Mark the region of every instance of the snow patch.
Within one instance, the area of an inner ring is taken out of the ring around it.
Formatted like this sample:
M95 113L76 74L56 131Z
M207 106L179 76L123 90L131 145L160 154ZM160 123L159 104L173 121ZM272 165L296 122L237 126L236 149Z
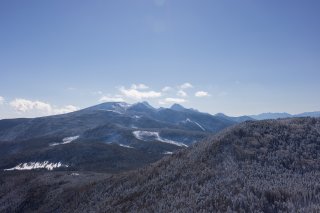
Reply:
M139 119L143 116L134 115L133 118L135 119Z
M138 139L144 141L150 141L154 140L159 141L165 143L167 143L182 147L189 147L186 144L171 140L170 140L160 137L159 132L143 131L133 131L133 135Z
M133 148L135 147L127 146L129 145L119 144L119 146L127 148Z
M132 106L133 105L126 103L122 102L117 104L119 105L119 106L125 109L126 109Z
M204 131L206 131L205 128L204 128L198 123L194 121L195 124Z
M80 137L78 136L70 136L72 137L67 137L62 139L62 142L58 143L54 143L50 144L50 146L54 146L66 144L71 143L73 141L78 139Z
M172 155L173 153L174 152L167 151L162 154L168 155Z
M71 176L79 176L81 174L77 173L71 173Z
M52 170L56 168L63 167L69 167L69 166L60 162L56 163L51 163L48 161L44 161L42 162L36 162L22 163L12 168L8 169L4 169L4 171L22 170L26 170L41 169L46 169L51 171Z
M122 112L115 110L106 110L102 109L99 111L103 111L112 112L118 114L124 114Z
M201 130L206 131L205 128L204 128L197 122L193 121L188 118L187 118L185 122L188 122L196 124Z

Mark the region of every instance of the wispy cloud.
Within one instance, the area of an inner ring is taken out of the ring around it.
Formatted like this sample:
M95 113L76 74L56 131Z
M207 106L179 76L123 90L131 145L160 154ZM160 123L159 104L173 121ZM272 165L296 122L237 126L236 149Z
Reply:
M211 95L207 92L203 91L199 91L195 93L195 96L198 97L207 97Z
M159 101L159 104L164 105L175 103L183 103L187 102L187 100L180 98L166 98L164 99Z
M152 98L157 98L162 96L161 92L151 91L153 90L146 91L145 89L149 88L147 86L147 88L140 85L138 88L136 84L134 87L133 85L130 89L126 89L125 87L120 87L119 90L125 97L131 98L137 100ZM142 90L144 91L141 91Z
M4 97L0 96L0 105L4 103L5 100Z
M143 84L132 84L131 89L140 90L144 90L149 88L147 85Z
M99 100L99 102L124 102L125 100L120 96L117 95L113 97L111 96L102 96Z
M178 96L183 97L187 97L188 96L186 92L182 90L179 90L177 93Z
M92 95L102 95L103 93L103 92L99 90L97 91L92 92Z
M171 88L173 87L166 86L162 88L162 92L167 92L173 89Z
M74 87L68 87L67 90L70 91L75 91L77 89Z
M75 106L71 105L68 105L62 108L54 108L52 114L61 114L73 112L79 110L79 108Z
M183 84L178 87L183 90L184 89L194 88L192 87L194 86L190 83L187 82Z

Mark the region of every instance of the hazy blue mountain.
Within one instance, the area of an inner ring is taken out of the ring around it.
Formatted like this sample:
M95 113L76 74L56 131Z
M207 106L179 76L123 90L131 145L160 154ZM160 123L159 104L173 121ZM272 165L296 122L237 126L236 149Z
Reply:
M275 119L284 118L302 117L320 117L320 112L318 111L314 112L308 112L297 114L291 114L283 112L284 113L264 113L256 115L251 115L248 117L250 117L257 120Z
M315 111L317 112L306 112L299 114L294 115L294 117L320 117L320 111Z
M249 116L244 116L234 117L228 116L222 113L218 113L214 115L220 117L236 122L239 123L246 121L255 120L255 119Z
M170 108L170 109L178 111L183 111L188 110L182 106L183 105L177 104L173 104Z

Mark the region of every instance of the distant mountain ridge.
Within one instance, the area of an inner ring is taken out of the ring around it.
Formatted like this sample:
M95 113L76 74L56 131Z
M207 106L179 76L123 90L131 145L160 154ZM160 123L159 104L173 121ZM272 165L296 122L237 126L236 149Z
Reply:
M306 112L298 114L291 114L283 112L284 113L264 113L256 115L250 115L248 116L256 120L276 119L283 118L287 118L304 117L320 117L320 111L317 111L313 112Z
M245 116L233 117L228 116L222 113L218 113L216 114L215 115L215 116L222 117L226 119L227 119L238 122L239 123L246 121L252 120L256 120L255 119L249 116Z

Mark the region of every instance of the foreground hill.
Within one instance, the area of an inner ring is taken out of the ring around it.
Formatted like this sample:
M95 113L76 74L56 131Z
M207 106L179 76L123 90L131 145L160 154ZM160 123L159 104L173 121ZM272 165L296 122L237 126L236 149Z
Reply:
M68 179L59 186L56 182L52 183L44 181L42 176L35 180L26 178L28 184L24 183L13 187L12 195L2 196L0 202L3 210L27 211L36 210L43 212L57 211L62 212L87 212L91 211L104 212L216 212L320 212L320 119L310 118L297 118L293 119L258 121L249 121L228 129L210 139L206 142L200 143L165 158L158 162L139 170L106 177L102 180L94 176L95 182L74 187L72 192L58 190L52 191L47 188L64 187L71 183ZM2 179L2 192L10 189L10 182L12 173L7 173Z

